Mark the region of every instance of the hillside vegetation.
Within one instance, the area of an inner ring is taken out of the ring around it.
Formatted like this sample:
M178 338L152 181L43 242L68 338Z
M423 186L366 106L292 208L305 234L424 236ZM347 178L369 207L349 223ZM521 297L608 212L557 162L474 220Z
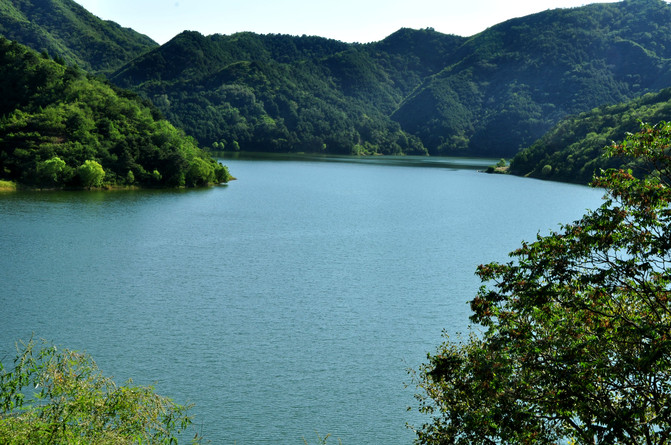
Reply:
M0 34L7 38L26 45L40 52L45 51L53 57L59 58L69 65L77 65L86 70L98 72L112 71L137 56L159 45L148 37L130 29L122 27L112 21L104 21L93 15L72 0L0 0Z
M200 149L195 141L160 117L156 110L140 101L134 94L123 91L74 67L62 65L19 44L0 37L0 179L13 181L37 187L95 187L103 185L134 185L158 187L195 186L227 181L230 177L226 168Z
M311 152L349 154L415 154L511 157L532 144L565 118L627 101L671 87L671 5L661 0L629 0L547 11L506 21L469 38L443 34L429 28L420 30L402 29L377 43L353 44L312 36L264 35L249 33L204 36L196 32L183 32L160 47L135 32L95 18L70 0L0 1L0 31L47 53L108 77L113 84L132 90L153 103L170 122L198 140L199 144L227 151ZM519 157L514 163L516 172L527 172L550 165L553 179L581 181L589 178L597 160L585 151L569 160L549 160L538 168ZM587 133L601 134L601 129L592 128Z
M604 156L604 147L624 139L628 133L634 133L640 129L640 123L656 123L662 121L671 121L671 88L667 88L658 93L650 93L628 102L599 107L587 112L565 118L559 124L529 147L520 151L511 161L510 170L513 174L540 178L587 184L594 173L598 173L599 169L622 167L636 167L632 163Z
M393 115L406 131L419 136L432 154L465 152L482 155L511 156L522 147L529 146L565 116L580 113L602 105L621 102L671 85L671 5L659 0L626 0L616 3L591 5L578 8L551 10L501 23L469 39L445 61L445 69L425 80L401 105Z
M465 154L483 156L513 156L519 149L530 145L563 118L603 105L617 103L671 86L671 6L660 0L626 0L616 3L548 11L507 21L469 38L441 34L430 29L418 30L403 29L380 42L368 44L349 44L317 37L251 34L203 36L190 31L130 62L111 76L111 80L150 99L172 121L207 145L216 144L228 150L300 151L354 153Z
M404 96L381 65L364 47L317 37L299 37L242 33L229 36L204 36L196 32L184 32L166 44L135 60L113 75L111 81L123 87L132 89L151 100L170 120L198 138L199 142L228 150L244 150L286 152L374 153L393 154L405 153L425 154L426 150L418 139L402 130L400 125L388 117ZM408 69L408 75L419 79L422 74ZM414 87L412 81L405 89Z

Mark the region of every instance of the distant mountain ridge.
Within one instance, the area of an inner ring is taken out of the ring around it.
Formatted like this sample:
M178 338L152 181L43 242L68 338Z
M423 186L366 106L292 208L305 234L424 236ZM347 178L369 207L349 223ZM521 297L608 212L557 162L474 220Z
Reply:
M235 143L246 150L355 152L455 154L486 156L511 156L546 133L564 117L607 104L618 103L671 85L671 6L660 0L625 0L619 3L590 5L578 8L550 10L501 23L470 38L446 35L430 30L401 30L379 42L368 44L347 44L327 39L242 33L229 36L205 36L187 32L126 65L111 77L115 83L135 90L154 101L163 112L206 145L218 141L228 148ZM179 72L165 60L181 67Z
M534 142L565 117L610 104L619 103L671 86L671 5L661 0L624 0L620 2L547 11L503 22L469 38L439 33L431 29L402 29L377 43L351 44L319 37L247 34L204 36L196 32L183 32L164 45L138 45L136 54L122 56L127 62L108 74L112 82L150 99L170 121L183 128L202 144L229 150L288 151L356 153L511 156ZM0 0L0 24L4 22L12 4ZM69 0L40 0L53 7L72 4Z
M101 20L72 0L0 0L0 35L28 46L38 51L45 51L53 57L59 57L69 64L75 64L87 70L97 72L109 72L150 49L159 45L148 37L128 28L123 28L114 22Z
M425 154L426 150L418 139L404 131L388 116L431 70L424 62L442 57L444 51L455 49L464 38L444 35L431 30L400 30L392 39L397 43L380 42L378 47L347 43L318 37L240 33L229 36L218 35L204 36L196 32L184 32L165 44L136 59L112 75L111 80L122 87L133 89L153 101L166 116L208 145L217 143L246 150L277 151L300 151L342 153ZM417 45L420 40L423 52L409 55L407 48Z
M446 60L446 67L438 73L429 77L406 99L392 116L406 131L419 136L432 153L445 154L455 151L465 151L484 155L509 156L532 143L565 116L582 112L605 104L621 102L671 85L671 6L660 0L625 0L618 3L590 5L578 8L551 10L501 23L469 39Z

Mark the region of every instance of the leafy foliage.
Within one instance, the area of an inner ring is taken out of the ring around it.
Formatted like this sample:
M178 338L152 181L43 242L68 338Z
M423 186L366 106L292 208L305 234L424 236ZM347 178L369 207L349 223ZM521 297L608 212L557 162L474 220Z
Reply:
M0 0L0 33L7 38L26 45L40 52L45 52L71 65L77 65L86 70L98 72L109 72L150 49L159 45L149 38L130 29L126 29L113 22L102 21L71 0Z
M420 370L420 410L433 415L433 420L419 428L417 441L424 444L517 443L554 443L565 438L580 444L666 444L671 438L671 272L668 266L671 257L671 163L668 154L671 144L671 124L662 122L655 126L648 126L610 149L610 155L633 157L647 174L639 179L630 171L611 169L596 177L593 185L607 188L604 205L574 222L511 253L515 261L504 264L492 263L478 267L477 273L484 284L471 303L473 322L479 324L484 332L460 343L446 341Z
M86 74L74 67L65 67L18 44L0 37L0 178L39 187L84 187L99 186L103 183L113 185L168 186L190 186L229 181L230 177L226 168L200 149L195 141L160 117L159 113L147 104L142 103L134 94L117 89L104 81Z
M61 350L44 342L37 344L33 340L19 345L12 369L5 369L0 363L0 441L4 444L50 444L57 443L80 444L120 444L143 443L160 444L177 443L180 434L186 431L191 423L187 406L181 406L164 397L155 394L152 388L127 385L117 386L112 379L103 375L89 355L65 349ZM201 441L195 433L193 443Z
M626 165L626 161L605 156L605 148L614 141L623 139L627 133L636 131L640 122L671 121L671 89L665 89L658 93L649 93L632 101L614 105L606 105L587 112L565 118L560 123L529 147L516 154L511 163L511 172L515 174L547 179L587 183L595 172L603 169Z
M82 185L90 189L92 187L100 187L105 176L105 172L101 165L98 162L90 160L86 160L82 165L78 167L77 172L80 178ZM58 160L57 156L56 158L51 158Z

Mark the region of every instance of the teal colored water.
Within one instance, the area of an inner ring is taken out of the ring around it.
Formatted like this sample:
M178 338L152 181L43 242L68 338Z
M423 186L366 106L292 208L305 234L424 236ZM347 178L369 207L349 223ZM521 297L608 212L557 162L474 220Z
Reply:
M238 179L227 186L193 191L73 192L25 192L0 195L0 284L0 359L12 358L14 341L35 336L91 353L105 373L120 382L132 377L136 384L155 384L157 391L181 403L192 402L201 433L215 444L303 444L303 437L314 444L315 431L341 438L344 444L410 444L414 436L404 423L420 423L424 418L405 409L415 404L406 369L416 368L441 341L441 332L465 331L469 314L468 303L480 285L473 273L478 264L494 260L505 261L509 251L564 222L570 222L600 204L601 191L573 185L478 173L470 161L416 158L374 160L330 159L336 163L293 160L231 159L224 161Z

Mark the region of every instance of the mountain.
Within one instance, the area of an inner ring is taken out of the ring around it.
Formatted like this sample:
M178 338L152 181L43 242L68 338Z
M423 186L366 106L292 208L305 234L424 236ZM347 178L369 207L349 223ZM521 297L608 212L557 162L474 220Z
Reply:
M522 147L529 146L563 117L589 110L597 106L621 102L671 85L671 6L662 0L626 0L616 3L590 5L578 8L551 10L501 23L469 39L445 60L441 71L427 78L406 98L392 116L407 131L420 137L431 154L467 153L496 156L512 156Z
M115 85L131 89L151 102L173 123L205 145L224 150L292 151L367 154L404 154L461 155L508 157L529 146L564 118L610 104L620 103L671 86L671 5L661 0L630 0L543 12L503 22L469 38L439 33L432 29L402 29L377 43L351 44L318 37L245 33L204 36L196 32L183 32L161 47L136 37L141 35L95 18L68 0L34 0L33 5L44 3L43 8L32 7L28 0L0 1L1 22L13 22L11 31L37 29L40 35L59 36L56 54L64 54L95 71L104 71ZM94 41L109 42L110 28L138 45L116 41L126 52L102 45L96 57L81 44L84 28ZM54 10L62 16L49 25L46 11ZM64 28L79 30L71 36L57 30ZM123 59L126 63L108 71Z
M137 58L111 76L113 82L125 88L130 88L153 101L166 117L196 137L203 144L235 150L322 152L349 154L428 154L419 138L405 131L390 117L405 97L413 91L426 76L442 68L446 57L466 41L463 37L442 34L430 29L416 30L402 29L383 40L371 45L351 44L318 37L240 33L229 36L220 35L204 36L196 32L184 32L164 45Z
M63 65L18 43L0 37L0 178L35 187L88 187L101 185L166 187L185 186L197 186L230 180L227 169L198 147L195 141L160 117L154 109L141 101L135 94L120 89L75 67Z
M420 81L443 54L456 48L463 39L426 30L418 31L404 30L378 46L350 44L318 37L277 35L240 34L204 36L196 32L184 32L162 46L139 57L112 75L111 81L125 88L130 88L153 101L168 118L207 145L229 149L272 151L300 151L342 153L427 154L419 139L403 131L389 116L401 101ZM420 46L423 50L415 54L412 46Z
M116 69L122 65L148 50L159 45L146 36L110 21L104 21L93 15L72 0L0 0L0 35L28 46L38 51L45 51L53 57L59 57L69 64L78 66L86 70L96 72L108 72Z
M623 140L627 134L639 131L641 122L654 124L663 121L671 121L671 87L656 93L650 93L628 102L599 107L584 113L567 117L528 148L521 150L511 161L510 172L517 175L587 184L595 173L600 169L624 167L628 168L637 166L617 159L604 157L604 147Z
M168 118L198 138L201 143L245 150L330 152L339 153L427 154L420 140L403 130L389 117L402 101L426 76L442 66L441 60L464 41L462 37L445 35L428 29L418 31L403 29L374 45L349 44L317 37L241 33L230 36L204 36L194 32L184 32L162 46L134 60L111 77L112 81L123 87L133 89L153 101Z
M523 147L529 146L563 118L607 104L619 103L671 85L671 6L660 0L625 0L619 3L590 5L578 8L551 10L504 22L470 38L440 34L431 29L417 30L403 29L381 41L369 44L349 44L317 37L244 34L204 36L186 31L164 45L147 52L112 74L111 80L152 100L166 116L204 144L234 149L276 151L322 151L340 153L428 153L436 155L463 154L482 156L512 156Z

